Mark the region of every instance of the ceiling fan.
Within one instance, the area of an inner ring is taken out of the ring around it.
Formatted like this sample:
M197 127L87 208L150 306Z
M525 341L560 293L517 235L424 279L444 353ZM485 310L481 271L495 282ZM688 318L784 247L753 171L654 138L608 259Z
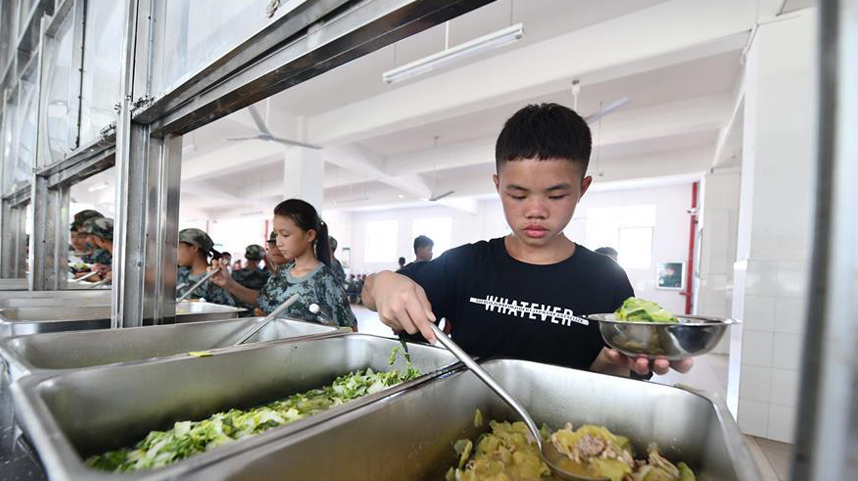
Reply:
M424 200L432 202L436 202L446 197L455 193L455 190L451 190L441 194L434 194L435 190L437 187L437 162L433 168L433 185L432 192L433 192L429 198ZM434 146L437 151L439 136L434 136Z
M629 98L625 97L617 100L601 108L596 112L585 117L584 118L585 121L592 124L597 121L632 102ZM573 110L577 111L578 107L578 99L580 94L581 88L579 80L573 80L572 85L573 106Z
M274 142L289 146L295 146L318 150L322 150L321 146L306 143L282 138L274 136L267 127L255 105L252 105L247 108L254 121L258 130L258 134L253 136L227 138L228 141L236 141L259 140L270 142Z

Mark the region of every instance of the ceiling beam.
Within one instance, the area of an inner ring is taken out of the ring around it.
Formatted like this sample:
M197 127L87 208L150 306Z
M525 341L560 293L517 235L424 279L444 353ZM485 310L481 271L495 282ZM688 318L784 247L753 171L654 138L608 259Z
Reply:
M652 69L739 48L755 20L754 2L743 0L675 0L489 58L391 90L383 94L308 118L309 141L325 145L348 143L430 123L443 119L538 96L548 89L555 91L574 77L591 83L630 75L629 69Z

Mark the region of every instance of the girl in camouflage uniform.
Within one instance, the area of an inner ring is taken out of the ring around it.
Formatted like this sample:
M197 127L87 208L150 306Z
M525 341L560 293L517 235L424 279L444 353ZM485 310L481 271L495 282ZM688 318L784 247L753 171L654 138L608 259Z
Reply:
M296 293L300 298L283 313L282 317L298 319L330 325L356 329L357 323L344 292L335 279L330 266L330 250L327 225L323 222L311 204L298 199L289 199L275 207L273 223L276 234L277 249L291 262L272 275L260 292L242 286L229 277L219 273L212 278L216 283L241 300L259 307L264 313L269 313ZM309 309L314 303L320 308L315 314Z
M194 228L188 228L179 232L178 262L179 266L177 277L177 297L181 297L186 291L192 287L207 274L209 256L216 253L213 248L213 241L204 231ZM203 298L208 302L224 305L235 306L235 302L231 295L215 284L210 279L190 294L189 299L198 299Z

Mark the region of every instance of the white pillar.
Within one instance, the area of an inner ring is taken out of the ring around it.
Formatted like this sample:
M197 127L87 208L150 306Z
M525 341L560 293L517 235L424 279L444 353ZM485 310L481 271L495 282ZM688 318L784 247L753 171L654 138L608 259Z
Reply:
M701 185L700 233L701 247L698 266L699 280L694 304L695 312L704 315L729 318L732 314L732 306L733 266L736 260L736 249L738 230L739 194L741 176L739 167L731 167L726 169L708 173L703 178ZM730 339L726 336L712 352L723 354L728 352Z
M288 147L284 155L284 166L283 199L298 198L309 202L321 213L323 206L324 176L325 162L321 150L309 149L301 147Z
M760 26L746 59L743 151L737 257L734 272L733 316L744 322L739 329L733 329L728 400L743 432L784 442L792 442L796 416L806 289L809 276L809 255L812 226L817 99L816 58L816 9L807 9L792 17Z

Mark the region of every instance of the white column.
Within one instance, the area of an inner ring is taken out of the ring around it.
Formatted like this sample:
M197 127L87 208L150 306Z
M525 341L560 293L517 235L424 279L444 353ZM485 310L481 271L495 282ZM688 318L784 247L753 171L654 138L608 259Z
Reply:
M734 272L733 316L743 322L741 328L733 329L728 400L744 433L792 443L797 406L806 288L809 276L809 254L812 226L816 121L816 9L807 9L794 16L760 26L747 57L745 83L743 154L737 256Z
M288 147L284 155L284 166L283 199L298 198L310 202L320 213L323 207L324 175L325 162L321 150L317 150L300 147Z
M739 167L733 167L704 175L701 185L700 234L699 281L694 304L695 312L704 315L729 318L732 314L732 304L733 268L736 258L736 249L738 229L739 194L741 176ZM730 339L726 336L712 352L724 354L728 352Z

